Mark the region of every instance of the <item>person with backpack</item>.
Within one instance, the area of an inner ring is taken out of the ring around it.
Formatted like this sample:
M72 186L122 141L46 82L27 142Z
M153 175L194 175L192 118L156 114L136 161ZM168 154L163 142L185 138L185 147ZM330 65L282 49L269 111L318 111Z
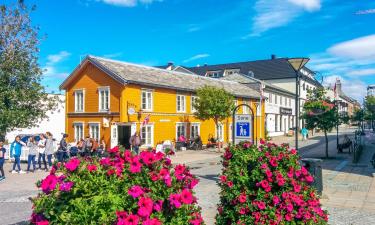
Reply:
M25 143L21 141L21 139L19 135L18 134L15 138L15 141L11 144L10 149L10 156L15 158L14 159L13 170L12 169L11 173L17 173L16 168L17 165L19 175L20 174L22 174L26 173L22 170L21 169L20 162L20 158L22 151L22 146L26 146L26 144Z
M27 147L29 148L28 161L27 170L26 170L28 174L30 171L31 164L33 165L33 169L32 172L35 172L36 168L36 156L38 152L38 147L37 142L36 142L34 137L30 137L27 143Z
M42 160L44 165L44 170L47 171L48 171L47 167L46 154L45 155L46 140L43 134L40 134L40 139L38 143L38 153L39 151L38 161L39 169L37 170L41 171L42 169Z
M0 181L4 180L5 179L5 175L3 167L5 160L5 154L6 150L3 146L3 142L0 142L0 173L1 171Z
M52 157L54 153L54 143L53 136L50 132L46 132L46 138L47 136L46 140L45 149L45 153L47 157L48 165L51 169L52 165Z
M61 140L60 141L59 148L57 154L57 155L58 162L64 162L68 157L67 151L68 149L68 145L66 139L68 136L68 134L63 134L63 136Z
M83 143L83 146L84 156L89 156L91 155L92 147L93 147L93 143L89 135L87 135Z

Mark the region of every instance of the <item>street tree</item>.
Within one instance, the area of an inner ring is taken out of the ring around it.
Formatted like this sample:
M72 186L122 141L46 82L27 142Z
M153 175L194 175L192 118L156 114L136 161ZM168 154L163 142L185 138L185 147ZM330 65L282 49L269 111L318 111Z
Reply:
M324 88L316 88L318 89L308 91L307 100L303 107L303 113L302 118L305 119L307 129L319 129L323 131L325 136L325 155L327 159L329 157L328 150L328 137L327 133L340 123L340 119L335 104L330 99L326 97Z
M18 127L22 128L31 127L47 116L46 112L56 107L57 99L46 94L45 89L41 84L43 76L43 72L38 63L40 38L38 34L39 29L31 24L30 13L35 10L35 6L29 7L21 0L16 3L4 4L0 5L0 139L4 140L6 132Z
M374 131L375 129L374 125L375 115L375 96L366 96L365 100L365 104L366 114L365 112L366 117L370 122L371 120L371 127Z
M196 109L195 116L202 120L208 120L212 119L214 121L216 128L216 139L220 138L218 126L220 122L227 118L231 116L232 111L234 108L234 97L229 93L222 88L219 88L211 86L205 86L198 89L197 92L197 100L193 103L193 107ZM218 146L220 152L220 143Z

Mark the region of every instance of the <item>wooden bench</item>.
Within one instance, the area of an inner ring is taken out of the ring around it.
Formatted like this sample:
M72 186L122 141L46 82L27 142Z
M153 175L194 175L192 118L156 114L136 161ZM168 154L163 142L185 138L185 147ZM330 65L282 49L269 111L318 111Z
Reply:
M375 168L375 152L372 157L372 160L370 161L374 168Z
M339 143L338 147L337 145L338 151L340 153L342 153L344 149L346 149L347 148L350 154L352 151L353 144L350 138L348 138L344 140L344 142Z

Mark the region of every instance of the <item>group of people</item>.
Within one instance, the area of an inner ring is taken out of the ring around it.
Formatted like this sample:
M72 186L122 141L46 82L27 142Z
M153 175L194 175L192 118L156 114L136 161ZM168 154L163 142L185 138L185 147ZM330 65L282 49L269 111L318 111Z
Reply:
M79 139L75 145L71 146L69 152L71 157L77 156L79 155L83 157L88 156L102 156L104 153L106 149L106 145L104 140L98 141L98 140L94 138L90 138L89 134L84 138L86 139ZM62 161L64 161L68 156L67 152L63 157Z

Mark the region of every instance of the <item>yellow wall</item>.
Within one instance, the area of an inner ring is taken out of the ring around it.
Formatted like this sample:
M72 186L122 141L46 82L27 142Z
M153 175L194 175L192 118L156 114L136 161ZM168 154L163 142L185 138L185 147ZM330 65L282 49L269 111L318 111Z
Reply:
M70 136L69 141L73 141L74 135L73 122L85 122L84 134L88 134L88 122L101 122L101 128L100 133L109 146L110 140L110 128L104 128L102 125L103 118L109 118L111 123L120 122L124 123L129 122L137 123L137 130L139 130L140 125L146 116L150 114L150 124L154 124L154 145L162 142L165 140L175 140L176 136L176 122L187 122L187 137L190 137L190 123L200 123L200 134L203 142L205 145L210 137L216 137L216 128L213 120L205 121L201 121L195 118L191 111L191 99L192 93L186 92L178 92L172 89L149 87L141 86L132 84L122 85L89 63L66 88L66 102L67 106L66 131ZM98 112L98 96L97 89L101 86L110 86L110 110L116 116L109 116ZM134 108L136 112L139 112L141 107L141 89L150 89L153 93L153 108L152 112L143 111L139 119L137 114L129 116L127 112L129 107ZM85 113L74 113L74 90L85 88ZM177 113L176 93L182 94L186 96L186 113ZM262 118L257 119L256 138L264 137L264 102L262 105ZM224 125L224 142L229 142L230 127L232 119L230 117L221 123ZM254 114L256 111L254 103L259 101L255 99L250 101ZM242 104L243 100L239 98L236 104ZM242 114L242 106L238 111ZM258 129L261 123L261 130Z

